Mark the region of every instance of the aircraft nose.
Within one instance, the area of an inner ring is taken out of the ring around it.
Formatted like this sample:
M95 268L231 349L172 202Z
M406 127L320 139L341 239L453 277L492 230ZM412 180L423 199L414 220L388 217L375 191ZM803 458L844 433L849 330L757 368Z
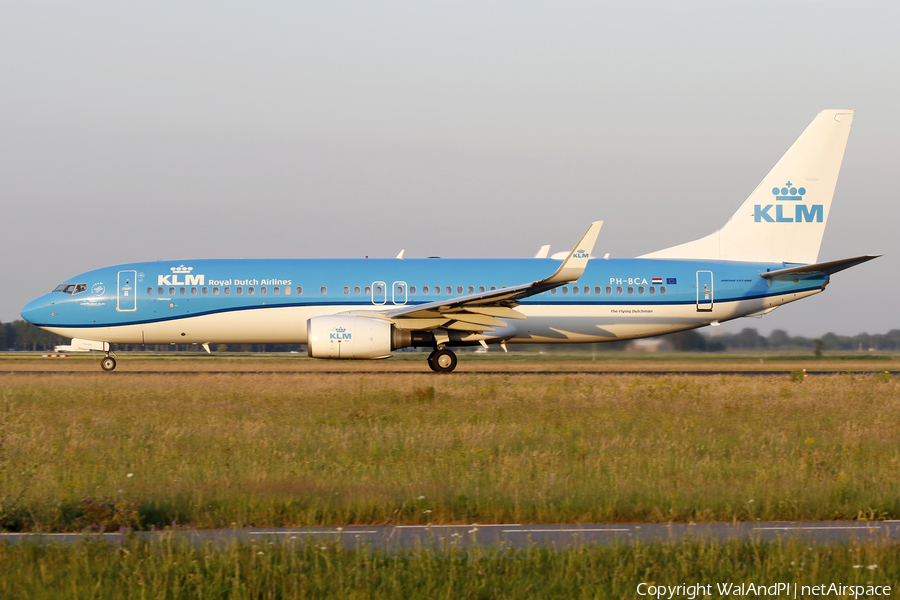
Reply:
M21 313L22 318L32 324L37 325L43 325L48 323L52 310L51 311L52 302L48 295L44 295L28 303L22 308Z

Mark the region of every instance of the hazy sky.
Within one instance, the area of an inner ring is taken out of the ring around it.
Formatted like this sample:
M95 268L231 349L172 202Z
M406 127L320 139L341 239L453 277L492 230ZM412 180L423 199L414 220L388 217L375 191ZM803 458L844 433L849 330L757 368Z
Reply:
M223 257L310 257L419 256L532 256L543 243L567 251L593 219L606 221L594 253L627 258L694 239L720 228L821 108L857 110L819 260L831 260L871 253L886 256L835 276L826 293L779 309L762 319L738 319L723 330L786 328L792 334L883 332L900 326L896 302L900 264L896 170L900 156L900 8L896 2L827 1L731 2L477 2L426 0L411 2L12 2L0 0L0 286L0 321L17 320L21 306L71 275L110 264L142 260Z

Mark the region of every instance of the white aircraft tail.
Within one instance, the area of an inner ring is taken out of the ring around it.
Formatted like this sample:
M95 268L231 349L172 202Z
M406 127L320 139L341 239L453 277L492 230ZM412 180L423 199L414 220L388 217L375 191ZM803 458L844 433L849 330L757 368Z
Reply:
M704 238L641 256L646 258L701 259L812 264L816 262L832 200L853 116L853 110L827 110L820 112L738 210L721 229Z

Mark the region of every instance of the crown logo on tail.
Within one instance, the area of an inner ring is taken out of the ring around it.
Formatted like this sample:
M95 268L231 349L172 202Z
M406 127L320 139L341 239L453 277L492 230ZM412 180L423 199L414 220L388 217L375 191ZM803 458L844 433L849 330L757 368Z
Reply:
M782 188L774 187L772 190L772 194L776 196L776 201L801 201L803 196L807 193L805 187L795 188L789 180Z

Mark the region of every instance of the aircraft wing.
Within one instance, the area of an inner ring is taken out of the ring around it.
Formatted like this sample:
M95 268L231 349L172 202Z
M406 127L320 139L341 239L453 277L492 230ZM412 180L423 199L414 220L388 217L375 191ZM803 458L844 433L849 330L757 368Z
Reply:
M602 225L602 220L593 223L554 273L542 280L494 290L411 306L406 306L382 313L400 329L425 330L440 328L475 332L494 331L493 327L501 327L507 324L498 319L523 319L526 317L515 310L519 300L577 280L583 274Z
M791 279L804 276L825 274L830 275L874 259L881 255L866 255L863 256L827 262L782 269L760 273L760 276L766 279Z

